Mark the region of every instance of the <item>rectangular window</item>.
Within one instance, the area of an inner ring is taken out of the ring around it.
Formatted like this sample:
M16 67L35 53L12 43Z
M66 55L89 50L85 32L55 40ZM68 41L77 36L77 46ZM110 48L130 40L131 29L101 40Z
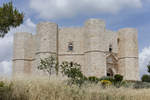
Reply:
M73 51L73 43L71 42L69 42L68 46L68 50L71 51Z

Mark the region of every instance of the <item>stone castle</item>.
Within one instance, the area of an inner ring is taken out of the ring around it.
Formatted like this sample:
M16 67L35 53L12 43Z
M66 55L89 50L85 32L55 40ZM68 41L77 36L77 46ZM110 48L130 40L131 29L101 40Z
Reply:
M129 80L139 80L138 54L138 49L137 30L132 28L128 28L120 29L119 31L115 32L106 29L104 20L97 19L90 19L86 21L84 26L79 28L59 28L57 24L48 22L42 22L37 25L37 33L34 35L24 32L16 33L14 37L14 44L13 67L13 73L16 74L20 73L29 74L35 74L39 75L40 74L37 68L37 64L40 62L40 58L44 58L52 55L56 55L60 64L63 61L72 61L81 64L83 73L87 76L95 76L99 77L106 76L112 76L116 74L120 74L124 76L124 79Z

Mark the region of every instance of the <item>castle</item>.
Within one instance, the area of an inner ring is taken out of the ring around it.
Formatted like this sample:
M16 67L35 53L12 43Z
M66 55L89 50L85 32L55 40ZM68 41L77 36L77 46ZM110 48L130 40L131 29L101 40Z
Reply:
M116 74L120 74L123 75L125 80L139 80L138 54L138 49L137 30L133 28L127 28L121 29L116 32L105 29L105 21L98 19L88 19L83 27L75 28L59 28L57 24L49 22L42 22L37 25L37 32L35 35L25 32L19 32L14 35L14 43L13 66L13 73L16 74L22 73L27 74L35 74L39 75L40 74L37 68L37 64L40 62L40 58L44 58L52 55L56 55L60 64L63 61L72 61L81 64L83 73L87 76L95 76L99 77L106 76L112 76Z

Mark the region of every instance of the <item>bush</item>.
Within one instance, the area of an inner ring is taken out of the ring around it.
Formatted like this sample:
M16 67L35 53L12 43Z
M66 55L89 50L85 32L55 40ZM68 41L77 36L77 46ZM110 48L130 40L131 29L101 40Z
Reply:
M102 80L107 80L113 83L114 81L113 77L107 76L103 76L105 77L100 78L100 82Z
M116 74L114 77L114 81L117 82L122 82L123 80L123 76L119 74Z
M119 74L116 74L114 77L114 82L113 82L115 87L120 88L123 84L123 76Z
M95 76L90 76L89 78L88 76L88 81L92 83L93 81L93 83L97 83L101 80Z
M150 75L145 75L147 74L143 75L141 79L142 79L143 82L150 82Z
M101 80L100 82L101 84L104 88L109 86L112 85L112 82L108 80Z

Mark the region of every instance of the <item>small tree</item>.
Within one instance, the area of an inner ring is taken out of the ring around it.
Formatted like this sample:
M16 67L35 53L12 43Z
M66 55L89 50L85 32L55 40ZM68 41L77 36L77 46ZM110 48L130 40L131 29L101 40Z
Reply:
M55 57L54 56L50 56L50 57L42 59L40 59L40 63L38 67L36 67L40 70L44 70L43 71L48 73L50 77L53 71L54 72L57 74L58 74L58 64Z
M144 74L141 78L142 81L145 82L150 82L150 75ZM147 66L147 70L149 74L150 72L150 61L148 65Z
M148 65L147 66L147 70L149 74L150 72L150 61Z
M74 84L76 84L80 86L84 83L85 79L86 81L87 79L83 74L81 70L81 65L73 62L69 62L65 61L66 62L62 62L61 66L60 64L62 74L67 76L67 77L71 79L69 83Z
M141 79L143 82L150 82L150 75L144 74Z
M7 34L11 27L16 27L23 23L24 14L19 12L15 7L14 9L12 2L8 2L10 3L4 3L2 7L0 7L0 37L4 37L5 35L6 34Z

